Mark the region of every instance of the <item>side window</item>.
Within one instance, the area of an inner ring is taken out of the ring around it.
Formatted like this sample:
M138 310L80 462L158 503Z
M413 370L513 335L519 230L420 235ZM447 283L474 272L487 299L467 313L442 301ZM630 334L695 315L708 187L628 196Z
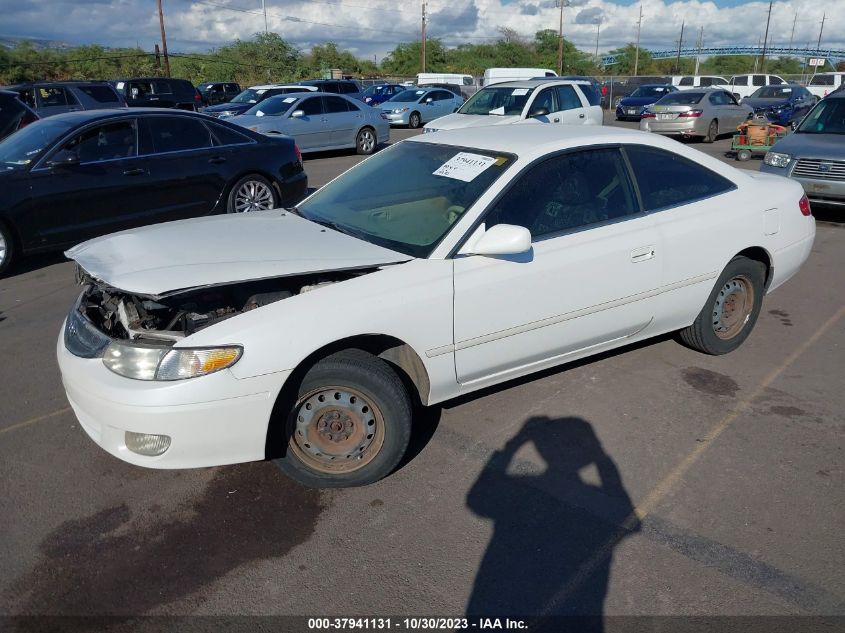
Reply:
M121 121L88 129L65 144L57 154L70 155L77 155L80 163L93 163L108 160L130 157L136 155L136 127L134 121Z
M638 145L628 145L625 149L637 181L645 210L650 211L681 205L728 191L736 187L731 181L687 159L665 150Z
M737 86L747 86L748 84L748 77L746 76L738 76L740 77L735 77L733 83Z
M463 77L462 82L464 86L472 86L473 84L473 79L470 77Z
M727 94L723 92L719 91L715 91L709 95L709 100L711 104L716 105L730 105L731 101L729 99Z
M154 81L154 94L172 94L172 89L170 84L166 81Z
M300 105L298 109L302 110L305 116L315 116L323 113L322 99L319 97L305 99Z
M614 148L606 148L573 152L550 158L532 167L518 179L484 218L488 227L504 223L527 227L534 238L610 220L618 219L638 212L634 194L620 151Z
M787 82L780 78L776 76L769 76L769 80L770 84L775 85L786 85Z
M110 103L119 102L120 100L111 87L103 85L83 85L78 86L78 90L100 103Z
M211 147L211 139L209 131L200 120L187 117L155 116L148 116L146 121L152 136L153 148L156 153L179 151Z
M232 145L253 142L251 139L223 125L216 123L206 121L205 123L211 131L214 146L219 146Z
M345 113L349 110L347 101L341 97L323 97L324 102L325 112L328 114L333 113Z
M557 87L559 106L560 111L578 108L582 107L582 104L574 89L571 86L566 85Z
M689 76L686 76L681 78L678 85L683 86L693 86L693 77Z
M708 77L701 77L700 80L700 84L698 84L702 87L710 86L714 83L713 82L712 78Z
M61 87L44 87L38 89L42 107L55 106L77 105L78 103L74 96L68 91Z
M548 88L541 91L534 100L530 108L529 116L541 110L545 110L546 113L550 113L556 111L553 89Z
M348 94L353 94L358 92L356 85L351 83L340 84L341 89L341 93Z
M21 100L26 104L33 109L37 107L36 103L35 94L35 90L31 88L27 89L21 90L18 93Z
M148 97L152 92L152 84L148 82L131 82L129 85L129 95L131 99L140 99Z
M752 75L752 86L762 86L766 85L766 75Z
M834 86L834 76L832 75L816 74L811 80L809 85L814 86Z

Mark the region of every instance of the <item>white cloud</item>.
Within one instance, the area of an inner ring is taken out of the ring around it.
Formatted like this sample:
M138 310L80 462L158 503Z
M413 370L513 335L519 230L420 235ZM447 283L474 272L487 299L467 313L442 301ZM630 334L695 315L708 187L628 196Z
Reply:
M418 38L420 23L420 4L381 0L267 0L269 28L305 50L313 44L333 41L363 57L383 56L399 43ZM125 0L0 0L0 14L4 15L3 35L35 37L78 43L99 43L112 46L139 45L149 51L158 40L158 22L154 3ZM768 1L750 1L739 6L718 8L714 2L698 0L643 0L642 46L655 50L676 48L682 20L685 24L684 44L693 45L703 25L705 45L755 44L763 37ZM428 0L428 35L441 38L447 45L491 41L499 35L498 27L508 27L530 39L538 29L557 29L559 12L553 0L513 0L505 4L500 0ZM217 46L237 38L246 38L265 28L259 0L164 0L169 48L174 51L201 50ZM596 18L601 15L599 46L601 52L635 41L639 3L621 5L610 0L573 0L564 11L564 35L585 51L595 50ZM781 0L773 5L770 39L774 45L788 45L797 12L793 42L796 46L817 43L820 21L828 3L815 0ZM845 50L845 12L828 10L822 46ZM237 11L213 5L225 5L250 11Z

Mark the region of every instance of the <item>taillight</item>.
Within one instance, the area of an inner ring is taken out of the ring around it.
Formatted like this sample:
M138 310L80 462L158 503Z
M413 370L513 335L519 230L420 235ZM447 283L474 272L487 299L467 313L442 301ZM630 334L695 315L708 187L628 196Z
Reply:
M194 98L196 101L200 101L202 100L201 97L199 93L195 93Z
M799 201L799 208L802 214L803 215L808 217L812 215L810 204L807 196L805 193Z
M643 119L656 118L656 114L652 112L648 111L644 111L643 113L642 111L641 118Z
M699 117L703 114L703 110L688 110L690 111L682 112L678 113L678 118L685 117L691 117L695 118Z
M608 92L608 87L606 86L602 86L601 89L601 93L602 95L606 95Z
M294 144L294 150L296 158L299 163L302 163L302 155L300 150L296 144Z

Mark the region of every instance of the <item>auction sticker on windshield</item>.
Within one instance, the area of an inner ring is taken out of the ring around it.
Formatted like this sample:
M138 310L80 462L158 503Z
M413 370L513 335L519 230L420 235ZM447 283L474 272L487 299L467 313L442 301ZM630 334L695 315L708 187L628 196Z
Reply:
M460 152L438 168L433 174L434 175L460 180L466 182L470 182L491 165L495 163L496 159L492 157L465 152Z

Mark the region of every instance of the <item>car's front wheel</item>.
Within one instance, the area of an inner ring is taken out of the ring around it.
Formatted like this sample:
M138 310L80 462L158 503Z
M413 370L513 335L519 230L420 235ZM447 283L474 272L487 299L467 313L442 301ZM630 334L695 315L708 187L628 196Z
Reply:
M4 224L0 223L0 275L3 275L9 268L15 256L15 246L12 234Z
M421 123L421 115L417 112L412 112L409 118L409 128L416 129L420 127Z
M242 213L261 210L273 209L279 207L279 201L277 193L271 182L259 174L251 174L239 179L230 190L227 203L227 213Z
M680 331L679 335L683 343L692 348L708 354L719 355L733 351L741 345L749 335L755 324L761 309L765 285L765 268L762 263L740 256L731 260L718 279L704 307L692 325Z
M400 378L385 361L362 350L352 349L338 352L316 363L305 375L299 387L296 400L287 418L285 455L273 460L291 478L309 487L317 488L361 486L375 482L389 474L395 468L406 451L410 437L412 410L410 398Z

